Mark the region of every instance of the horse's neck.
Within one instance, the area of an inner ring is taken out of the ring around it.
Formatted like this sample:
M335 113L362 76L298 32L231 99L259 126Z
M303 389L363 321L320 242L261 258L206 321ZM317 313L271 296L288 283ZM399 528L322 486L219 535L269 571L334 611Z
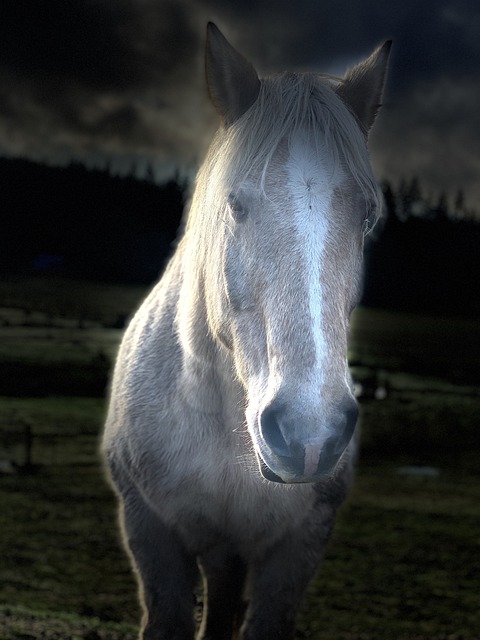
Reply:
M178 306L176 319L179 339L184 353L186 357L205 362L214 361L216 356L216 346L210 335L208 327L208 318L204 287L203 268L201 264L196 264L192 258L195 253L194 249L185 237L177 250L175 257L175 269L177 273L176 280L178 284Z
M179 276L177 280L179 287L177 318L178 337L182 351L183 363L182 384L189 403L199 411L218 414L230 410L224 406L228 397L237 404L242 392L234 374L230 356L212 337L208 324L208 317L202 266L197 264L194 269L187 253L190 249L185 242L180 245L175 267L178 271Z

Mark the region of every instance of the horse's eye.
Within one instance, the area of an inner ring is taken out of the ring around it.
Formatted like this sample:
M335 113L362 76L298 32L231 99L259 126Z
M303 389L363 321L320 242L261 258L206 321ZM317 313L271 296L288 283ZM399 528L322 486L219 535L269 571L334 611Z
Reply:
M228 197L228 203L230 210L231 214L235 221L240 222L244 221L248 214L248 211L244 203L241 202L236 193L230 193Z

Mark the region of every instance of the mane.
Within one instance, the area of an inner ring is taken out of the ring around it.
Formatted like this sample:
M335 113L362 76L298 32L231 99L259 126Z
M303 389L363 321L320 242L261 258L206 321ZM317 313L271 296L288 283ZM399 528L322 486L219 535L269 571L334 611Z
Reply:
M298 132L304 132L309 139L325 146L333 159L332 173L339 169L345 170L356 182L367 200L381 201L380 192L371 170L365 136L353 114L335 91L340 79L323 74L286 72L262 79L258 98L245 114L227 129L221 128L216 134L211 144L204 162L198 173L190 211L187 221L187 232L197 213L218 211L224 206L225 198L230 191L253 176L261 176L261 187L273 156L281 143L290 144Z

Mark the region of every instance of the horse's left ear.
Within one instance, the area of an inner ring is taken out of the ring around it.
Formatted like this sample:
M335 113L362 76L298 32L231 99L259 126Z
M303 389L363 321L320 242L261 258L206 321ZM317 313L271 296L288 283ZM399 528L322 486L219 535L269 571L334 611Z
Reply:
M368 133L373 124L381 104L392 40L388 40L373 52L370 57L347 72L341 83L337 88L336 92L354 112L366 133Z
M257 98L260 88L260 81L254 68L244 57L235 50L225 38L215 24L209 22L207 28L206 57L206 70L207 84L211 99L223 123L226 128L244 114Z

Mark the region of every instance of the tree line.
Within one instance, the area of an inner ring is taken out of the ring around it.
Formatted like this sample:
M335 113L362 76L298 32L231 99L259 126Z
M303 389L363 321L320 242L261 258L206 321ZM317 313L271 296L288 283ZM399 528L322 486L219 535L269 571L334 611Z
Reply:
M418 178L414 178L409 182L401 181L396 189L389 181L382 184L385 204L383 218L372 240L367 247L367 262L364 301L367 305L421 312L480 316L480 262L479 258L480 240L480 223L475 211L466 207L464 193L459 189L451 201L444 192L435 198L425 195Z
M62 168L48 166L21 159L0 158L2 229L0 233L0 273L56 273L71 277L130 283L150 283L158 277L172 249L181 221L189 185L176 178L162 185L155 184L151 173L143 182L133 177L114 177L107 171L91 171L78 163ZM385 200L384 215L367 242L364 304L414 312L455 313L480 316L479 282L480 278L480 224L475 212L466 207L464 193L460 190L449 199L446 193L435 197L425 191L418 177L395 185L386 181L382 186Z
M81 164L73 164L63 168L48 166L21 159L0 159L2 230L0 234L0 272L41 273L56 272L67 276L97 280L131 283L147 283L157 278L176 235L183 211L186 185L177 180L172 180L159 187L151 180L140 181L132 177L114 177L107 171L89 170Z

